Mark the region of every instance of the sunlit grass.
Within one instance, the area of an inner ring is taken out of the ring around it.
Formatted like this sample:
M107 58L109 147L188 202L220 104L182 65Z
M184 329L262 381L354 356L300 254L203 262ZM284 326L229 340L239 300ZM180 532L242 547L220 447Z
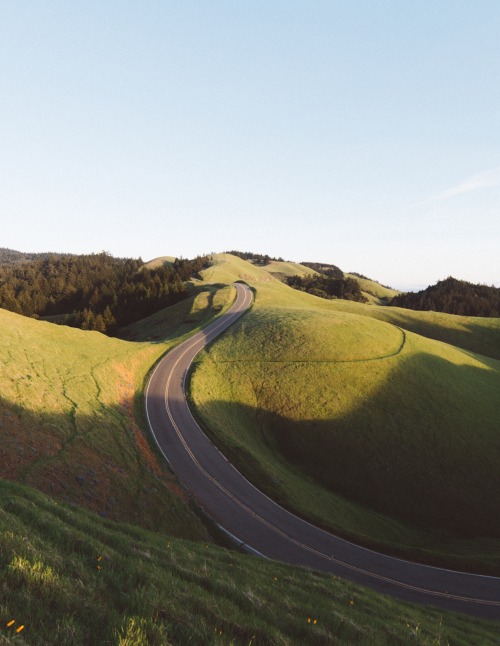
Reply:
M262 268L276 277L282 278L290 276L302 276L314 274L318 273L314 270L301 264L292 262L271 261Z
M175 261L177 257L171 256L163 256L152 259L143 265L149 269L152 269L163 266L168 266L172 265Z
M372 280L360 277L352 274L346 273L345 276L355 279L359 284L361 289L366 295L370 295L376 299L385 299L390 299L400 293L399 291L391 288L385 287ZM375 302L380 302L379 300Z
M16 555L12 560L8 567L13 572L18 576L21 581L33 586L43 588L48 588L59 584L58 578L51 567L45 565L39 560L33 562L20 556Z
M391 323L426 337L449 343L473 352L500 359L500 318L465 317L436 312L421 312L399 308L381 307L343 300L326 300L288 287L275 278L263 268L256 267L241 259L227 254L216 254L213 266L203 272L205 280L222 283L243 280L257 288L255 303L263 306L268 305L274 308L311 308L317 311L351 313Z

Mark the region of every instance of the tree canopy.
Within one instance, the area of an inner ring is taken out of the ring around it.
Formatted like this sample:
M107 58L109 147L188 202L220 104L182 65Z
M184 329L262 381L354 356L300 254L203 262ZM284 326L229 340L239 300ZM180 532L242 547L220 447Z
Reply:
M424 290L413 293L407 293L396 296L391 300L391 305L416 310L430 310L460 315L490 317L500 317L500 289L496 287L471 283L451 277L447 278Z
M319 274L302 276L291 276L286 279L286 283L290 286L296 289L307 292L316 296L328 299L334 299L336 298L361 302L367 302L366 298L362 293L359 284L355 279L348 277L336 277L331 275ZM330 268L326 270L336 275L335 270Z
M187 295L185 281L208 264L208 257L198 257L193 260L178 259L170 266L150 269L139 259L115 258L103 252L98 254L82 255L42 254L40 258L31 259L24 257L0 261L0 307L28 316L37 318L48 317L55 322L77 327L111 333L115 332L119 327L140 319L177 302Z

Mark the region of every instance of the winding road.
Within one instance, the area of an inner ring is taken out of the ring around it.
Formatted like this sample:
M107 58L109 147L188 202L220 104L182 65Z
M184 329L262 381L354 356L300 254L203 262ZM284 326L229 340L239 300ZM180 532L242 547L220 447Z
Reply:
M207 327L165 355L154 371L146 388L146 410L149 426L159 448L172 469L204 510L233 540L249 552L269 558L328 572L406 601L430 605L491 619L500 619L500 578L458 572L423 565L384 555L348 542L316 527L285 510L257 489L237 471L203 433L190 412L185 395L185 382L191 364L198 352L236 321L252 304L252 292L245 284L236 283L237 297L232 307Z

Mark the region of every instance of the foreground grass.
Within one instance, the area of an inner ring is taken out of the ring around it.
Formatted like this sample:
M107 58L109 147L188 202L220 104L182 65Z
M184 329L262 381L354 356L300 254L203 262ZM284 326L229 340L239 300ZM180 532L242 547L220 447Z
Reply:
M500 574L500 519L496 505L500 495L500 439L497 432L500 413L500 362L411 333L387 322L374 320L370 313L387 309L364 305L354 308L293 291L246 262L222 255L212 269L213 277L244 278L256 289L255 307L198 359L191 383L191 396L202 422L214 439L246 475L283 504L319 524L366 545L419 560L488 573ZM500 331L494 325L488 329L500 343ZM484 338L476 330L476 344Z
M496 644L500 624L402 603L333 577L240 554L200 543L192 543L106 520L84 510L58 503L33 490L0 480L0 643L69 645L92 644L142 645L195 644L411 644ZM18 634L14 633L22 624L25 628ZM16 622L7 628L8 620Z
M151 366L166 350L209 321L231 303L233 287L200 289L190 298L126 329L123 333L137 342L109 338L97 332L86 332L37 321L0 310L0 427L2 438L0 449L0 476L33 486L63 501L76 503L112 519L136 523L146 527L189 538L207 539L207 529L193 510L172 475L167 472L145 436L146 423L139 429L134 414L140 407L145 377Z

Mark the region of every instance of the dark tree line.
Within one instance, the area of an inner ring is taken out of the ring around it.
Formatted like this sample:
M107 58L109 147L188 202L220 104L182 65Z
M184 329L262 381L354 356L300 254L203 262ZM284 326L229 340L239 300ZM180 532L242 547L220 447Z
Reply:
M361 302L367 302L366 297L362 294L359 284L355 279L342 277L341 278L323 274L301 276L291 276L286 279L287 284L294 288L323 298L332 299L336 298Z
M192 260L177 259L172 265L150 269L139 259L117 259L105 253L86 255L50 255L37 259L0 263L0 307L32 318L53 317L56 322L80 328L112 333L122 326L150 315L162 308L176 303L187 295L185 282L208 264L208 257L199 257Z
M493 286L475 284L449 277L419 292L402 294L394 297L390 305L417 310L430 310L460 315L490 317L500 317L500 289Z
M269 256L268 254L259 254L251 252L242 252L233 250L224 252L238 257L245 260L253 261L264 266L268 264L272 261L276 261L283 262L283 258L279 257L279 258Z

